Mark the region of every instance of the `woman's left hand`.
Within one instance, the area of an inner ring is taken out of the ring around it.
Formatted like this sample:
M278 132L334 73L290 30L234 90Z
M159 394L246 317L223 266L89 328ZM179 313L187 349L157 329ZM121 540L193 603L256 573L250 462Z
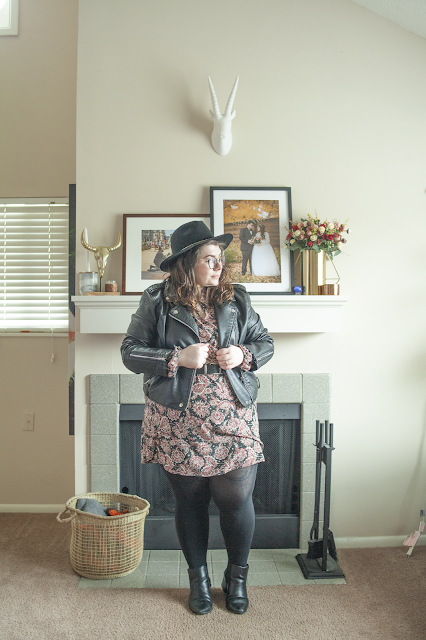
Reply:
M219 349L216 353L217 360L221 368L225 370L229 370L240 365L243 361L244 357L243 351L239 347L232 345L225 348Z

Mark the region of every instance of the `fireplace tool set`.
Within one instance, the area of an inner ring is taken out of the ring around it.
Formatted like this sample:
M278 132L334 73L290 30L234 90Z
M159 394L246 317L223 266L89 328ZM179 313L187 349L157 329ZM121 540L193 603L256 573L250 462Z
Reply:
M308 552L304 554L298 554L296 558L306 579L345 578L344 574L339 566L333 534L329 528L330 512L331 466L331 459L333 448L333 424L326 420L324 424L317 420L316 425L316 470L314 516L313 525L310 532L310 539L308 543ZM323 528L323 537L319 539L320 506L321 492L321 481L323 464L325 468Z

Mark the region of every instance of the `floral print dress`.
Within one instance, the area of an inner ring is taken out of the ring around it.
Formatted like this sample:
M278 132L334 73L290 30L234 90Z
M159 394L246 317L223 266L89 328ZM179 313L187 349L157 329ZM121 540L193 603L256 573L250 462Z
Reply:
M259 436L259 423L255 404L248 408L241 406L224 372L219 374L196 374L188 407L185 411L177 411L166 407L146 398L144 419L142 425L141 450L141 463L159 463L169 472L180 475L209 477L224 474L232 470L252 465L264 461L263 446ZM218 330L214 307L201 303L205 318L198 314L194 316L198 326L200 342L209 343L209 357L207 362L217 364L216 353L218 349ZM176 347L169 362L169 377L176 374L180 347ZM243 350L244 360L240 366L244 370L250 370L252 356L250 351L241 345L237 345Z

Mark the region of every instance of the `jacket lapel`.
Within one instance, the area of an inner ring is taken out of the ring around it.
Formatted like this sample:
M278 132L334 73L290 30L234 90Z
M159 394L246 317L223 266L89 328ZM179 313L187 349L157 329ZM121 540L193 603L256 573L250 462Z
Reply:
M178 305L173 305L169 313L169 317L173 318L179 322L187 326L199 337L198 326L196 322L191 314L184 306Z

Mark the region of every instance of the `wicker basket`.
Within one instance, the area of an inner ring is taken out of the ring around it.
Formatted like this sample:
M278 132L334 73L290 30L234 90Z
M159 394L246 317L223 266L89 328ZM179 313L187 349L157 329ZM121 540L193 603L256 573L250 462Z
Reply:
M145 519L149 512L150 504L145 500L137 496L118 493L88 493L72 497L66 504L66 508L57 515L57 520L61 523L71 522L72 532L70 552L71 567L80 575L92 579L111 579L125 576L134 571L140 563L143 554L144 532ZM78 498L94 498L105 507L121 511L125 510L129 513L116 516L100 516L85 512L75 508ZM62 518L67 512L72 513L68 518Z

